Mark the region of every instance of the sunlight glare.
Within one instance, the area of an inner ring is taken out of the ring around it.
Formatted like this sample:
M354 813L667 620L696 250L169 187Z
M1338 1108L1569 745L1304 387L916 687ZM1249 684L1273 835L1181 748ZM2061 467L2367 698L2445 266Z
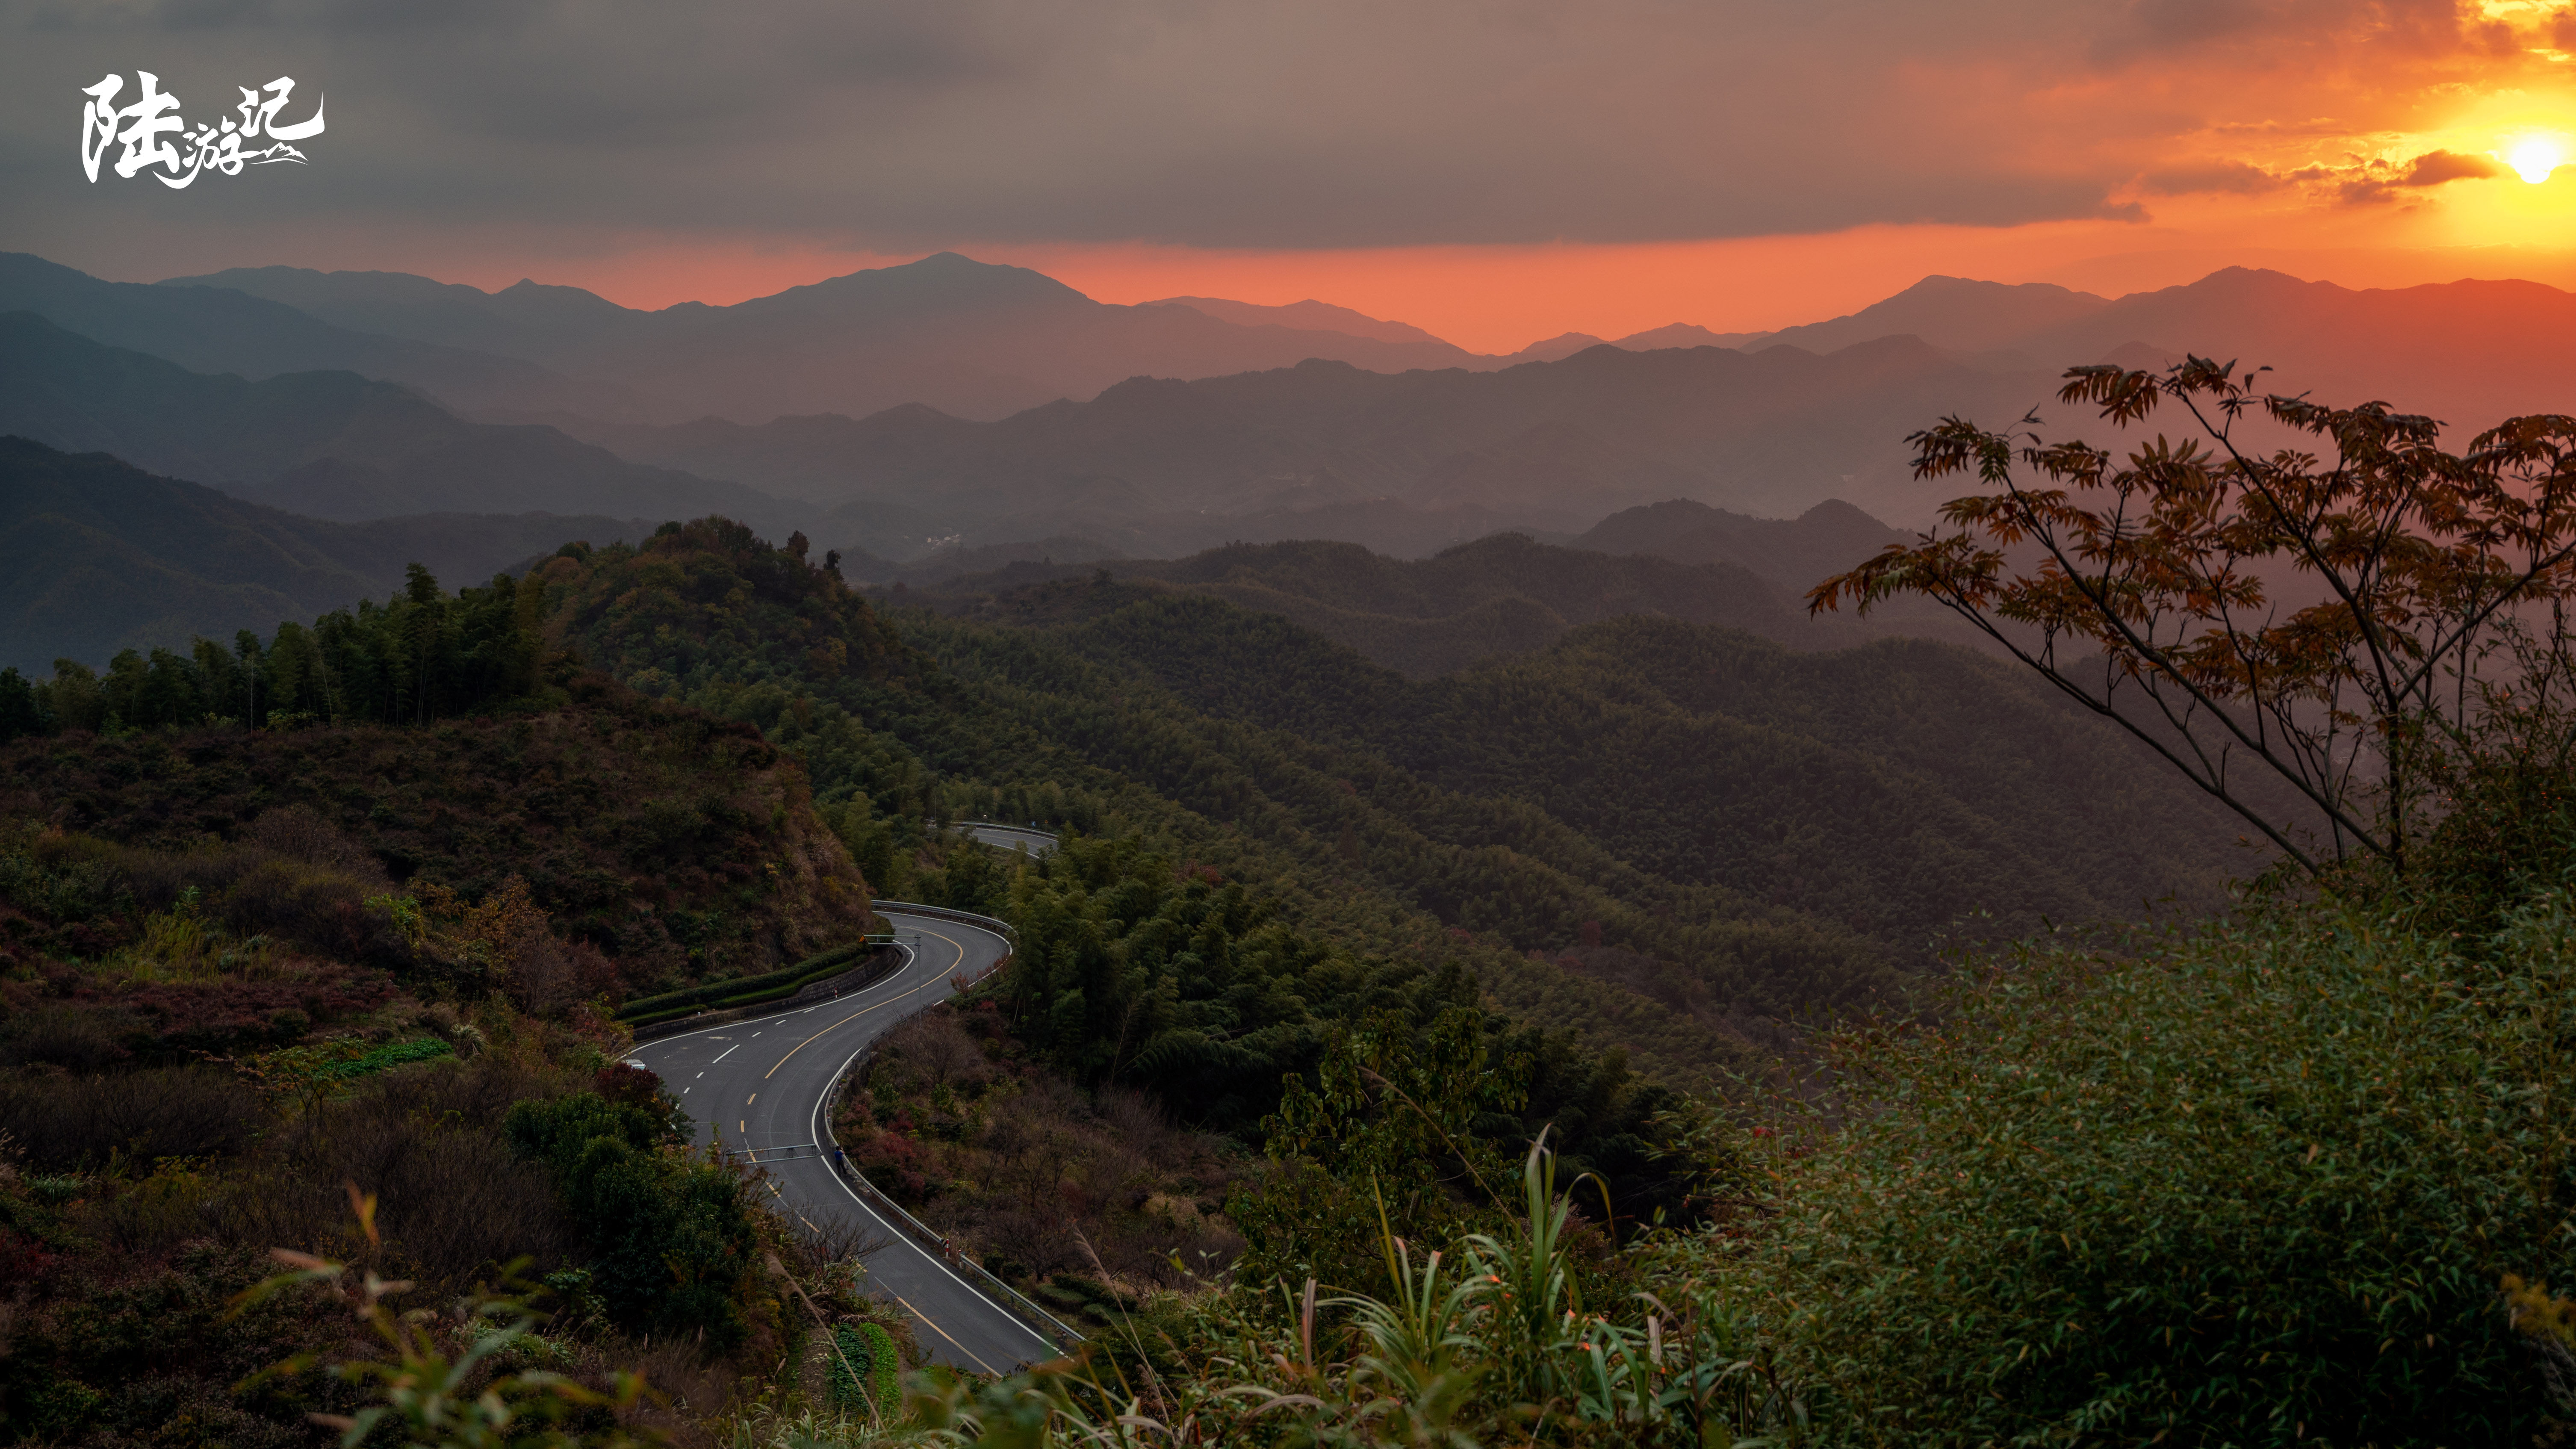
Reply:
M2499 158L2514 170L2525 183L2536 185L2546 182L2554 170L2566 160L2566 148L2562 137L2544 134L2532 134L2514 140Z

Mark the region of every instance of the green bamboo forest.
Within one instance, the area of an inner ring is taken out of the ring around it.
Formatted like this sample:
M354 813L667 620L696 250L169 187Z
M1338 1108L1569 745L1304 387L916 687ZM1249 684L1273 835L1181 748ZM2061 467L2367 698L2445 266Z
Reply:
M2324 760L2352 760L2354 729L2389 763L2344 785L2194 784L2183 736L2078 696L2194 645L2083 632L2081 602L1994 586L1966 515L1947 539L1818 578L1817 605L1976 602L2006 645L2043 626L2118 667L2037 670L2004 649L1896 636L1812 649L1660 613L1615 613L1442 670L1402 671L1277 613L1148 570L1060 569L947 586L863 586L792 538L717 516L666 523L639 543L573 541L488 580L442 580L417 563L400 592L194 647L0 670L0 1442L123 1449L674 1444L690 1449L864 1449L864 1445L2296 1445L2559 1443L2576 1426L2576 800L2564 655L2545 608L2479 608L2477 643L2446 629L2501 576L2461 552L2374 555L2375 600L2439 647L2331 631L2256 640L2288 680L2195 657L2192 687ZM1007 922L1008 962L906 1018L829 1109L850 1167L996 1282L1081 1335L1078 1346L1011 1373L934 1363L936 1342L900 1303L868 1291L871 1246L789 1206L761 1164L693 1147L685 1084L630 1064L641 1038L785 1008L889 940L880 903ZM2457 471L2407 475L2391 528L2456 543L2464 510L2490 508L2544 554L2569 531L2538 424L2481 443L2484 476L2542 480L2510 506ZM2317 703L2354 650L2487 651L2445 715L2427 694ZM2356 495L2318 488L2303 516L2322 567L2354 548ZM2234 566L2178 522L2138 581ZM1387 657L1429 658L1396 614L1370 615ZM1049 833L1050 852L978 842L969 822ZM2149 633L2195 608L2186 591L2137 605ZM2563 598L2564 570L2514 586Z

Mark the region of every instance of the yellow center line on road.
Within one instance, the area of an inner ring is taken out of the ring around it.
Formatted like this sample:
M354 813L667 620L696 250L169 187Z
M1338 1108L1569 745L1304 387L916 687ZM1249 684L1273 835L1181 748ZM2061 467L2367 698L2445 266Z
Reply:
M940 1328L923 1314L898 1295L893 1295L895 1301L920 1322L930 1328L989 1374L997 1373L992 1367Z
M939 977L902 993L861 1009L823 1028L794 1046L763 1075L765 1081L806 1045L858 1017L893 1004L920 992L944 985L947 978ZM951 945L958 953L957 967L963 968L965 954L961 944L937 932L925 931L920 934L933 936Z
M778 1197L782 1206L786 1206L786 1201L774 1180L767 1183L768 1188L772 1193L774 1197ZM803 1222L807 1228L818 1233L822 1231L812 1220L800 1213L796 1213L799 1222ZM792 1213L794 1208L788 1208Z

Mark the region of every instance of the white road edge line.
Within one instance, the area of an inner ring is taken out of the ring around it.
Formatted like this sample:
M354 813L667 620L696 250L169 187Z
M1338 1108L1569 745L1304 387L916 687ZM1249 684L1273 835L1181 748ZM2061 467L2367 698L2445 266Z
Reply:
M875 1211L834 1169L831 1174L834 1180L869 1219L875 1222L890 1240L908 1246L977 1299L991 1306L1012 1324L1026 1332L1046 1349L1049 1357L1062 1356L1058 1346L1010 1311L965 1280L939 1258ZM821 1143L820 1113L831 1092L858 1057L872 1043L861 1043L827 1081L826 1089L815 1105L808 1124L817 1132L816 1142ZM665 1037L639 1046L633 1054L640 1056L644 1051L709 1033L737 1028L744 1023L734 1022ZM917 954L916 960L904 969L863 990L859 995L899 984L921 962ZM987 928L943 920L941 923L979 932L999 941L1007 952L1010 943ZM964 948L952 939L933 931L924 933L937 936L958 948L959 956L950 973L963 969L965 962ZM714 1060L719 1061L742 1043L737 1043Z
M1062 1356L1062 1349L982 1291L966 1281L936 1255L879 1214L841 1176L836 1166L830 1171L835 1182L864 1213L880 1227L891 1240L908 1246L978 1300L989 1304L1006 1319L1038 1341L1050 1358ZM827 1080L825 1090L818 1098L808 1123L815 1133L814 1140L819 1144L825 1140L821 1114L832 1093L855 1061L873 1043L860 1043ZM956 967L962 971L965 963L963 947L959 946L960 955ZM963 928L981 931L989 936L995 934L983 928L970 926ZM838 1150L837 1140L833 1139L834 1147ZM1009 942L1003 941L1006 950Z
M637 1057L666 1045L717 1032L735 1029L747 1023L735 1021L662 1037L637 1045L629 1055ZM917 957L915 961L906 965L903 969L850 995L863 997L868 993L896 983L909 973L918 962ZM807 1010L816 1010L822 1005L835 1003L827 1001ZM716 1060L722 1060L722 1053Z

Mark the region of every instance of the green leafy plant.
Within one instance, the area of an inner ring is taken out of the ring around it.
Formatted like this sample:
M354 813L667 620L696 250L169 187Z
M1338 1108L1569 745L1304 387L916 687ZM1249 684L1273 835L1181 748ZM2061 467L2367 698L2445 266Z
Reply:
M834 1353L827 1365L827 1379L832 1399L842 1407L861 1410L878 1422L891 1422L901 1417L900 1365L896 1343L884 1327L873 1322L836 1326L832 1336Z
M427 1449L612 1449L635 1442L621 1429L588 1427L575 1422L582 1410L631 1408L646 1389L639 1375L619 1374L614 1395L596 1393L560 1373L534 1368L495 1373L492 1369L533 1337L534 1318L523 1297L482 1296L469 1303L442 1340L440 1314L427 1310L396 1311L387 1303L412 1285L380 1279L371 1269L353 1280L348 1266L282 1248L273 1255L292 1270L259 1283L236 1302L242 1309L298 1287L316 1287L342 1303L383 1349L384 1357L353 1359L333 1365L328 1372L367 1391L374 1401L354 1415L313 1415L317 1423L340 1430L343 1449L354 1449L382 1433ZM380 1246L373 1199L351 1187L350 1196L360 1230L372 1248ZM266 1371L259 1377L300 1375L315 1368L315 1355L302 1353Z

